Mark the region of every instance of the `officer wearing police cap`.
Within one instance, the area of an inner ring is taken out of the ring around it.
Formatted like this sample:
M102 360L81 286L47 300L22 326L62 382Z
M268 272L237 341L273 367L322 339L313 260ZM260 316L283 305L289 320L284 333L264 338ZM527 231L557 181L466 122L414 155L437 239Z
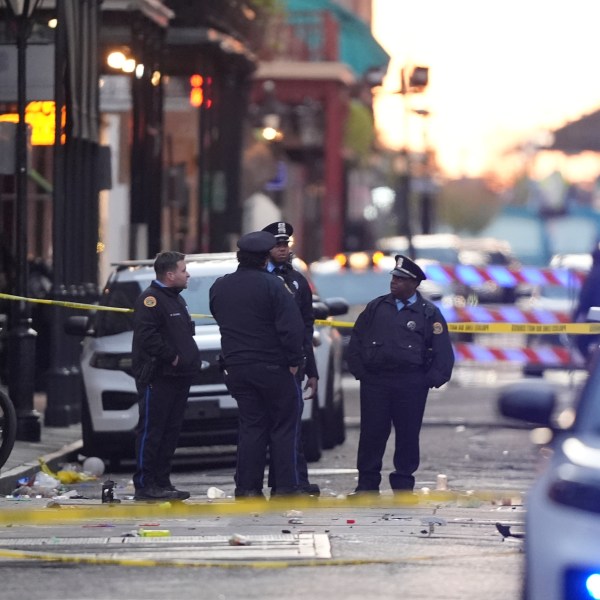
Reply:
M292 264L292 254L290 246L291 237L293 233L293 226L289 223L280 221L271 223L262 230L271 233L276 237L276 245L271 249L267 270L282 279L293 293L301 313L304 324L304 342L303 346L306 359L304 369L299 370L297 378L300 386L305 380L304 389L307 393L303 399L309 400L316 396L318 385L318 374L313 346L314 318L312 299L312 291L309 284L304 275L295 269ZM303 400L299 395L298 450L298 466L301 486L306 495L320 495L319 485L309 483L307 463L303 447L301 423L302 419ZM277 494L278 490L273 486L272 478L268 477L272 494Z
M292 294L281 280L269 274L265 269L270 251L277 241L271 232L260 231L243 235L238 242L238 267L236 271L217 279L209 290L210 310L220 328L225 383L239 406L238 452L235 479L235 498L263 497L263 483L268 447L270 451L275 484L283 495L300 493L297 466L296 429L299 409L298 398L299 392L295 376L304 359L303 350L304 325Z
M389 475L390 486L394 492L409 492L413 490L415 481L414 475L420 463L419 438L428 391L432 387L438 388L450 379L454 363L454 356L446 321L437 307L421 295L417 289L426 276L417 263L405 256L396 254L389 293L372 300L358 317L352 332L348 353L348 364L350 371L360 382L361 421L357 465L359 476L355 494L379 492L383 456L393 424L395 434L394 470Z

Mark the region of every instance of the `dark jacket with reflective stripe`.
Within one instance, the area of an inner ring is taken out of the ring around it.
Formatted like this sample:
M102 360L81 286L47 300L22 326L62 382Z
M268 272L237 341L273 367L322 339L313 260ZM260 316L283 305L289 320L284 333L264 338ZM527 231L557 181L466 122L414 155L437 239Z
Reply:
M134 326L132 352L133 370L134 376L146 383L155 375L186 376L197 374L200 369L200 353L194 339L195 326L189 314L185 300L181 297L179 288L163 287L155 281L137 298L134 307ZM179 356L178 363L174 368L171 363Z

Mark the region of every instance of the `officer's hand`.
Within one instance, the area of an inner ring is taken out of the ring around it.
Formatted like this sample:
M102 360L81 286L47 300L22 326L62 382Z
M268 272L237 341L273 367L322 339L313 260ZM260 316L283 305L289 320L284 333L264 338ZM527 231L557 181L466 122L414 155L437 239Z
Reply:
M290 365L289 370L292 375L296 375L296 374L298 371L298 366L291 366Z
M315 377L309 377L304 387L304 391L310 390L310 393L304 395L304 399L306 400L314 398L317 392L318 383L318 379Z

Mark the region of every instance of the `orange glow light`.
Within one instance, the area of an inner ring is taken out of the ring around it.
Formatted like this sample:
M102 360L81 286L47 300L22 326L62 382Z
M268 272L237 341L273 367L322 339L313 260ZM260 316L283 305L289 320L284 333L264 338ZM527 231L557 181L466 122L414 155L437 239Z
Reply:
M37 101L28 103L26 107L25 121L31 128L31 145L53 145L55 138L55 104L51 101ZM14 113L0 114L0 121L18 123L18 114ZM62 121L64 126L66 118L66 111L63 109Z

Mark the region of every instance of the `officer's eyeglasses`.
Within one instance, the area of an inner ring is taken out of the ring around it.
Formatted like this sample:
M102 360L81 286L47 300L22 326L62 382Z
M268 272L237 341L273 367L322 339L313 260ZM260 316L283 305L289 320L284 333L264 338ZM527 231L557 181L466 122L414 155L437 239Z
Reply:
M288 247L289 245L289 241L278 241L276 245L278 247L284 247L282 246Z

